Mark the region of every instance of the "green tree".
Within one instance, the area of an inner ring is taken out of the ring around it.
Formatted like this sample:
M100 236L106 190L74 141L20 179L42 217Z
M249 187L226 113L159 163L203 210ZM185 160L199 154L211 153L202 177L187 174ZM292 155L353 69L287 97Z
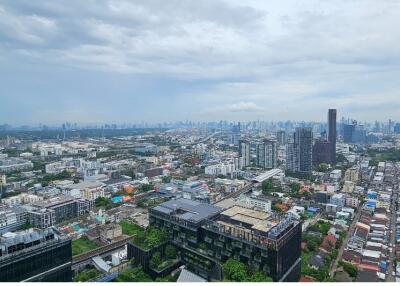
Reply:
M167 240L167 236L166 232L153 227L149 227L146 231L146 236L145 241L146 245L150 248L157 246L161 244Z
M162 260L161 261L161 256L160 252L155 252L152 256L149 262L150 267L152 268L156 268L161 264Z
M316 250L318 247L318 246L317 242L313 239L312 240L308 240L307 243L307 249L312 252Z
M74 277L73 281L76 282L84 282L89 281L99 276L101 273L95 269L91 269L89 270L84 270L80 272Z
M175 259L177 255L177 252L175 247L170 245L168 245L167 247L166 245L165 253L165 257L168 259Z
M262 272L260 271L255 271L250 277L249 282L273 282L272 278L267 276Z
M354 265L353 264L341 261L340 261L339 265L342 266L344 271L348 273L350 277L355 278L357 277L357 267Z
M224 276L227 281L238 282L242 282L246 281L247 273L245 264L237 260L230 258L223 264L223 270Z
M320 164L316 167L316 170L319 172L327 172L329 169L329 165L325 163L322 163Z
M131 269L129 268L122 271L121 272L116 279L117 282L152 282L151 278L148 274L143 271L142 267L137 267Z

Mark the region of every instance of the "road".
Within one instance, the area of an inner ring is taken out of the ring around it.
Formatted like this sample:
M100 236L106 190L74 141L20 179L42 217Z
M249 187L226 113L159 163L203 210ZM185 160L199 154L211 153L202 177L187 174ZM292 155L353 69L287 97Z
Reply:
M348 230L340 248L338 252L338 256L337 257L333 263L329 274L330 274L331 277L333 277L335 272L337 269L338 262L340 261L344 250L347 245L350 238L355 228L356 223L358 222L361 215L361 211L362 207L360 206L359 206L356 212L353 220Z
M391 230L389 245L393 245L392 250L389 254L389 259L388 272L386 277L386 281L389 282L395 282L395 278L392 274L395 268L393 261L395 257L395 253L396 225L396 212L397 212L395 203L397 199L398 193L398 187L394 187L393 190L391 206L390 225L390 232Z

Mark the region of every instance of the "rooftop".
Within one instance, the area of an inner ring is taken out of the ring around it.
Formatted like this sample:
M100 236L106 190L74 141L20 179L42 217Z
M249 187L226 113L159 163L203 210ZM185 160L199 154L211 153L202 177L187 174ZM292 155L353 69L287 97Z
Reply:
M48 199L49 200L39 201L32 204L35 206L44 208L48 208L53 206L62 204L74 201L75 199L74 197L70 196L59 196L61 197L56 197Z
M102 187L104 184L104 183L97 181L85 181L67 186L68 189L78 189L80 190L89 189Z
M219 213L222 209L218 207L208 204L181 198L180 199L167 201L151 209L160 212L167 215L173 215L181 219L197 223L201 221Z

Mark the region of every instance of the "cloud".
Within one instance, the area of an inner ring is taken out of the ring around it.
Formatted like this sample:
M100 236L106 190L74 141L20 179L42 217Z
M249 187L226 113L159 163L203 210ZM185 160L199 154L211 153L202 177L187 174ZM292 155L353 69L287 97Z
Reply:
M227 106L227 110L231 112L249 112L260 111L264 109L258 106L253 102L238 102L240 103L235 103Z
M59 102L78 101L83 112L76 116L77 120L86 120L85 113L89 113L93 106L90 100L96 94L96 108L103 110L98 120L179 120L183 117L201 120L207 109L211 119L251 119L255 116L265 119L325 119L325 108L336 106L363 119L368 119L373 106L367 102L373 102L381 106L382 111L373 114L382 118L397 116L393 109L384 110L384 104L393 105L398 97L400 70L400 30L393 28L400 26L400 2L391 0L339 1L334 2L315 0L301 1L277 0L273 1L239 0L230 1L214 0L191 1L187 0L151 0L135 2L123 0L70 0L67 5L57 1L44 0L40 1L3 1L0 5L0 72L24 82L25 88L2 77L0 81L13 112L0 108L0 122L13 117L9 114L19 114L20 101L28 110L30 105L40 101L47 109L60 108L71 109L70 105L54 106L52 97L57 96ZM170 111L166 116L161 104L153 116L146 110L146 98L152 98L153 102L170 102ZM125 101L132 101L138 109L129 119L119 115L129 113ZM92 85L87 84L93 78L102 78ZM47 115L49 121L60 120L52 115ZM105 104L108 100L112 99L113 105ZM25 102L26 96L33 99Z

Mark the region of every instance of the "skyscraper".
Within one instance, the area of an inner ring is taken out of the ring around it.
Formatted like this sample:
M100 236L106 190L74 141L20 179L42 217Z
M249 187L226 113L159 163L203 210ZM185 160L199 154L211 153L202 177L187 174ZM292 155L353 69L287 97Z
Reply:
M231 138L231 144L234 144L236 147L239 143L240 138L241 140L241 133L240 122L238 122L238 125L234 125L232 129Z
M286 141L286 132L282 130L280 130L276 132L276 136L277 140L279 146L281 146L285 145Z
M325 163L330 164L331 162L331 152L330 154L331 148L331 143L324 139L319 139L315 141L313 148L313 163L314 165L318 165L322 163Z
M244 140L239 140L239 157L242 158L243 165L242 166L242 167L246 167L250 165L250 144L248 141Z
M290 138L288 141L286 151L286 169L291 172L310 173L312 172L312 149L313 137L312 128L297 128L293 135L293 139Z
M344 143L353 143L353 134L355 129L355 125L351 124L345 124L343 127L343 139Z
M299 172L306 173L311 173L312 171L312 150L313 136L312 129L310 128L296 128L295 137L295 144L297 144L297 151L299 158Z
M337 164L336 163L336 149L337 131L336 122L337 114L337 110L335 109L329 109L328 114L328 138L327 138L330 145L330 163L333 165Z
M257 144L257 164L258 166L266 169L267 168L276 168L277 166L277 142L274 140L265 139L262 144Z

